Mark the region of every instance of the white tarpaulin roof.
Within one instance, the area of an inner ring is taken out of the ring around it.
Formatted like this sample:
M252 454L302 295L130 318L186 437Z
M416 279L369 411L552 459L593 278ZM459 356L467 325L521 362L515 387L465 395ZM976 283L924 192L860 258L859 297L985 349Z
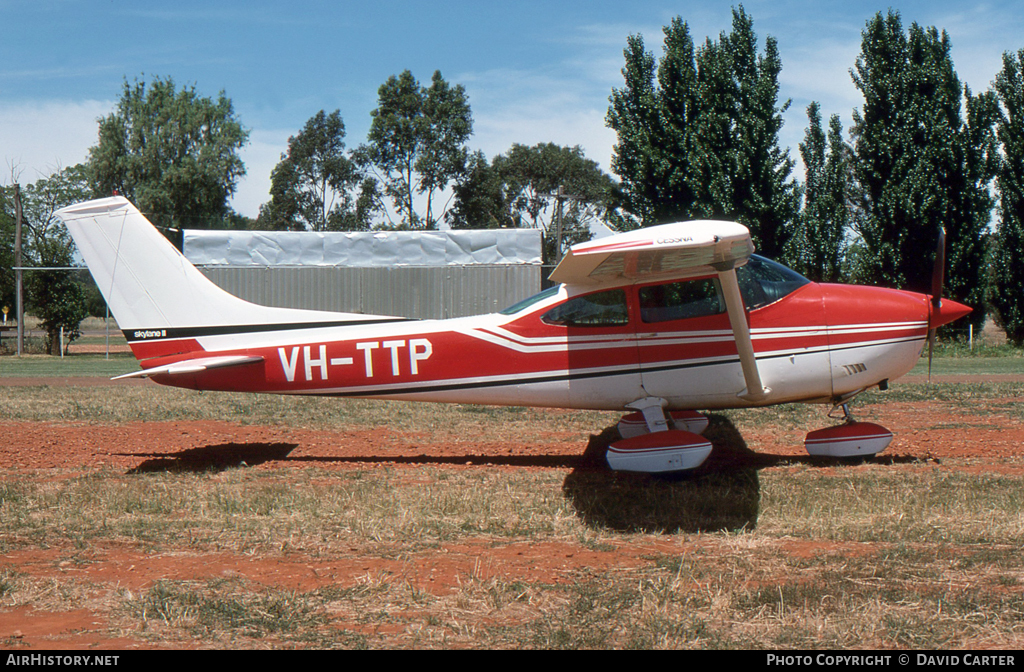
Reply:
M183 230L183 252L186 258L197 266L333 266L356 267L542 264L541 231L536 229L493 229L485 230L338 232L227 231Z

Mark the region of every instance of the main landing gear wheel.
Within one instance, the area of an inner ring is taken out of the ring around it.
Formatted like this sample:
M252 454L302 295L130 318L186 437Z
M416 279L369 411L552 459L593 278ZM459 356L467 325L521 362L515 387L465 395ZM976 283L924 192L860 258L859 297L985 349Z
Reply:
M711 442L698 434L708 426L708 418L692 411L674 411L666 414L664 410L665 400L658 398L645 398L626 406L638 410L622 418L617 427L622 439L611 444L606 452L606 459L611 469L621 471L660 473L683 471L699 467L713 450Z
M809 432L805 439L805 448L810 455L815 456L835 458L861 458L872 457L886 448L893 438L892 431L874 423L854 421L846 404L841 405L844 415L844 424Z
M654 473L681 471L696 468L704 462L712 450L712 442L697 434L682 430L668 430L649 433L615 442L609 446L606 459L612 470Z

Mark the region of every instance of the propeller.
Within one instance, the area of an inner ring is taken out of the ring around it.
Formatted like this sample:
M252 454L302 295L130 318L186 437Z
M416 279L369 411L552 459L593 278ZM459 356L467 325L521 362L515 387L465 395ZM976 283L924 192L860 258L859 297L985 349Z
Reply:
M939 315L942 304L942 289L944 280L945 258L945 240L946 234L944 228L940 227L939 232L934 266L932 275L931 296L932 308L930 312L930 317ZM929 346L928 361L928 383L931 384L933 353L936 336L937 327L929 323L928 342ZM936 321L930 319L930 323Z

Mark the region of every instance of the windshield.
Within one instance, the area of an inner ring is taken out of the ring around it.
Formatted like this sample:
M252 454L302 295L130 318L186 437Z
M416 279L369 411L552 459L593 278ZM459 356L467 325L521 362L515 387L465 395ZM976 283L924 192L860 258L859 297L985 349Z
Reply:
M747 309L753 310L780 300L800 287L810 283L808 279L796 272L778 263L753 254L749 259L748 263L736 270L738 283Z
M500 314L507 315L511 315L520 312L533 305L556 295L560 289L560 285L555 285L539 293L520 301L500 311Z

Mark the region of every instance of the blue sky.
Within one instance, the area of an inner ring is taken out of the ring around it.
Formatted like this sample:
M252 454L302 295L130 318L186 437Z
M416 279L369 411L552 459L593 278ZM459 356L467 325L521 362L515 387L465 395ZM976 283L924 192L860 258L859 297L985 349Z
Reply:
M732 2L639 0L621 2L560 0L491 2L384 0L365 2L294 0L288 2L73 0L0 1L0 184L29 183L59 167L79 163L96 140L97 118L111 111L126 78L166 76L212 97L223 89L252 135L242 155L248 170L233 201L236 210L252 217L268 196L270 172L293 134L318 110L341 110L350 149L364 141L379 85L407 68L424 83L438 68L448 81L466 86L476 126L470 146L494 157L516 142L579 145L607 170L616 136L603 124L611 88L621 86L622 53L628 34L642 34L649 49L660 55L663 27L676 15L687 21L697 42L730 28ZM1019 2L966 0L926 2L816 2L812 0L749 0L743 3L763 44L767 34L777 39L782 57L781 99L793 99L781 140L796 160L806 124L805 108L812 99L821 102L823 116L839 113L848 129L853 109L862 102L850 79L865 22L878 11L899 10L905 27L914 22L948 31L959 76L976 91L987 89L1001 65L1002 52L1024 49L1024 17Z

